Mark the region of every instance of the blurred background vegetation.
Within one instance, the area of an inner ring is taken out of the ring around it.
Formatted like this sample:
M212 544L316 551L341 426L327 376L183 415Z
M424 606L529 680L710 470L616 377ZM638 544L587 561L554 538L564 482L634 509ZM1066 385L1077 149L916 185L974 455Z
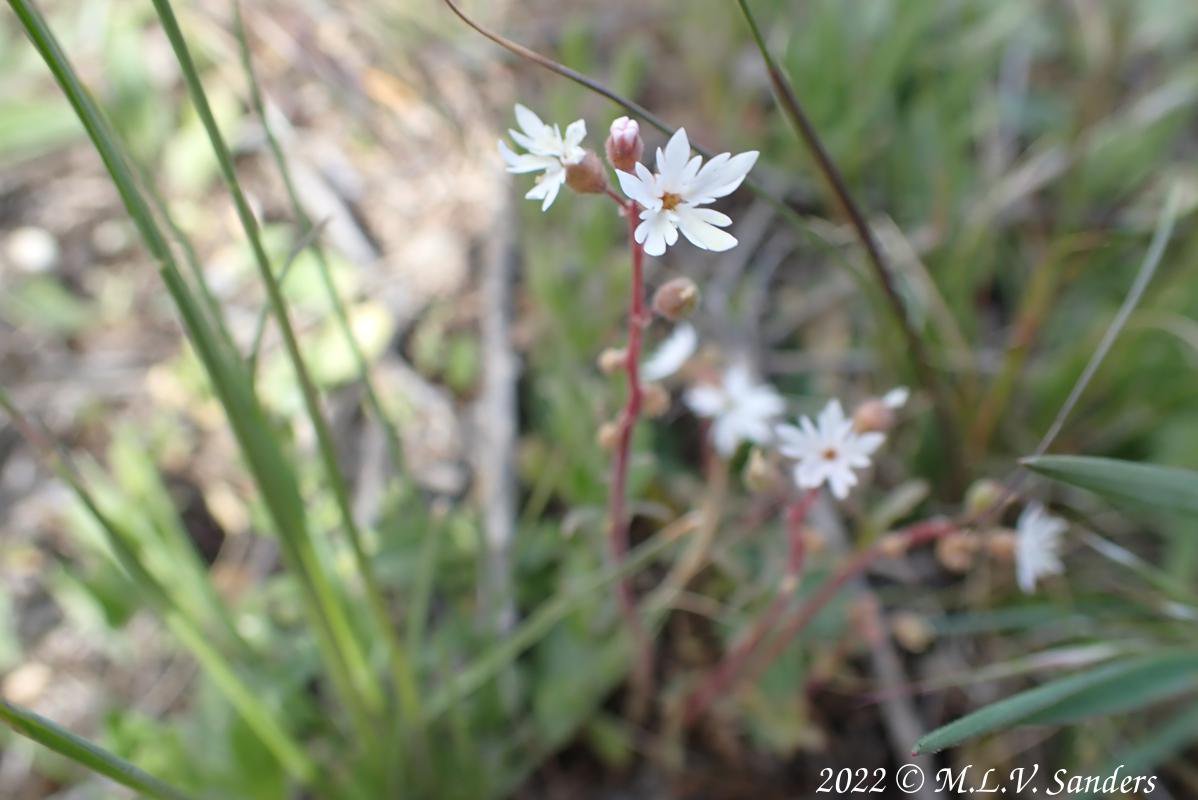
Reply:
M888 732L859 605L850 591L805 638L673 747L622 714L627 653L609 591L601 591L608 461L594 434L621 406L623 385L594 368L600 349L621 344L629 277L621 221L595 199L566 194L544 215L504 173L494 147L518 100L558 123L585 117L596 149L617 107L510 55L461 26L440 2L244 2L245 29L271 129L288 161L299 211L280 176L242 64L232 3L189 0L176 8L320 391L367 546L427 700L448 710L426 728L397 724L383 749L350 743L345 720L331 714L318 648L304 631L297 580L281 568L272 524L196 352L93 147L12 13L0 13L0 384L69 451L94 499L190 617L253 652L235 671L334 784L334 797L789 796L814 789L820 768L895 766L907 755ZM1192 211L1198 199L1198 6L1188 0L762 0L752 3L771 46L877 232L917 326L956 397L960 430L938 427L918 387L910 420L891 440L871 487L812 524L862 544L901 522L959 510L972 481L1005 477L1042 437L1123 300L1170 189L1181 199L1172 244L1155 280L1053 449L1198 469L1198 284ZM797 227L745 190L728 202L741 246L722 255L678 247L649 267L650 286L687 274L704 288L698 322L708 353L742 354L808 412L832 394L856 400L917 377L854 239L773 102L763 66L734 3L723 0L468 3L484 23L634 98L711 150L762 150L756 177L803 216ZM172 783L226 797L288 798L296 778L159 616L89 512L4 419L0 427L0 660L4 694ZM1067 668L1166 643L1193 643L1198 544L1194 517L1120 510L1089 493L1032 483L1032 491L1072 510L1067 576L1034 597L1019 596L1007 571L983 563L958 575L927 555L872 577L911 695L927 730ZM38 4L142 174L191 246L241 353L260 343L254 388L296 475L318 557L347 598L363 591L293 369L182 74L149 0L46 1ZM771 514L735 482L718 498L719 548L663 626L658 659L664 697L712 663L775 590L783 550ZM937 764L1044 763L1093 770L1149 750L1173 797L1198 797L1198 775L1184 749L1198 737L1198 712L1115 714L1070 730L1023 728L958 749ZM638 542L705 501L697 422L680 408L638 430L632 485ZM110 797L119 791L12 735L0 740L0 797ZM523 621L550 607L552 623L505 656L505 605ZM373 380L365 387L322 278L327 265ZM487 681L459 698L451 678L491 658ZM509 563L496 570L486 534L514 530ZM373 665L383 661L370 621L350 620ZM367 390L372 388L398 431L398 460ZM649 594L666 569L651 567L637 585ZM835 562L832 550L815 557L815 576ZM1095 533L1127 550L1094 549ZM947 445L965 454L962 469L945 457Z

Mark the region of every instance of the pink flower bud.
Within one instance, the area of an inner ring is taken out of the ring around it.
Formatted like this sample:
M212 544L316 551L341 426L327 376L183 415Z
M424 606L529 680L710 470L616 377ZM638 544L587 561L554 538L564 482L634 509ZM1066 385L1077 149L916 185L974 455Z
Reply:
M609 163L616 169L630 173L634 171L634 165L641 160L644 150L644 143L639 132L639 124L634 120L628 117L620 117L611 124L610 135L605 144L605 149Z

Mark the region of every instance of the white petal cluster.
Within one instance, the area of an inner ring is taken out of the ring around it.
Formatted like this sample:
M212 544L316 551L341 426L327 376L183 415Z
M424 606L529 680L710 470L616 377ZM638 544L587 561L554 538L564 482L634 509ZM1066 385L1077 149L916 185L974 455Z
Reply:
M1059 574L1065 570L1060 557L1061 537L1067 529L1067 523L1062 519L1049 515L1040 503L1031 503L1022 512L1017 524L1015 560L1017 580L1024 593L1033 593L1037 581L1044 576Z
M686 403L696 415L712 420L711 429L712 441L717 452L724 457L731 456L741 442L764 444L771 439L771 424L785 409L784 400L771 385L755 382L746 364L736 363L726 370L719 385L698 385L688 390L684 398Z
M657 173L653 173L638 161L634 173L616 171L623 193L642 207L639 224L634 237L648 255L659 256L677 242L679 231L694 245L704 250L725 251L735 246L738 240L722 229L732 223L728 216L712 209L702 207L733 192L743 181L758 158L758 152L752 151L733 156L729 153L718 154L704 165L701 156L693 156L685 129L679 129L669 140L664 150L658 148L656 154Z
M641 367L641 377L646 381L653 382L660 381L676 373L691 357L697 349L698 341L698 334L694 326L688 323L676 325L673 331L643 363Z
M835 497L844 500L859 480L855 471L869 468L871 457L884 441L884 435L877 432L858 433L854 429L852 420L847 418L839 401L834 399L827 404L815 421L806 416L801 418L798 426L781 425L776 428L779 453L795 461L794 478L799 488L815 488L827 483Z
M566 179L566 167L582 160L585 154L581 144L586 134L585 121L577 120L569 125L563 135L558 126L546 124L532 111L520 104L515 104L515 115L521 130L508 130L512 140L527 152L515 153L504 140L498 140L499 151L506 164L508 172L517 174L540 172L535 185L524 197L542 201L542 211L547 210L553 203Z

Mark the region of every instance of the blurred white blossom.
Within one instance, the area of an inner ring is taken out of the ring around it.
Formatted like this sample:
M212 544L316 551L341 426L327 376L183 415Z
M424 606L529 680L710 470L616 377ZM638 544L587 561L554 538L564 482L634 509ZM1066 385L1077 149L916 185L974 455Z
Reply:
M855 471L870 467L872 455L886 439L883 434L876 432L857 433L854 429L853 422L846 417L839 401L834 399L829 402L814 421L809 417L801 417L799 426L781 425L776 429L781 454L797 461L794 470L795 483L801 488L815 488L827 482L835 498L844 500L858 481Z
M1040 503L1031 503L1023 511L1017 523L1015 562L1018 582L1024 593L1033 593L1037 581L1042 577L1063 573L1064 566L1059 556L1062 535L1067 530L1067 523L1062 519L1049 515Z
M910 396L910 390L904 386L894 387L881 398L883 403L889 408L896 411L902 409L908 401Z
M733 221L726 215L714 210L701 207L731 193L741 184L757 160L758 152L752 151L733 156L729 153L719 154L703 165L701 156L691 157L691 150L685 129L680 128L669 140L664 150L658 148L656 154L657 173L652 173L640 162L635 163L635 173L616 171L621 188L628 197L643 207L640 217L642 221L635 231L635 238L649 255L658 256L677 241L679 231L696 246L704 250L725 251L735 246L738 240L722 229Z
M533 188L524 196L528 199L541 200L543 212L551 206L566 180L566 167L581 162L586 153L580 145L586 134L585 121L577 120L569 125L563 135L558 126L546 124L532 111L520 104L515 104L515 115L521 130L508 129L513 141L528 152L516 153L502 139L498 141L499 151L511 173L524 173L541 172Z
M659 381L676 373L691 357L697 348L698 336L696 329L690 324L678 324L672 332L643 363L641 369L641 377L646 381Z
M716 451L723 456L730 456L741 442L767 443L771 438L771 422L785 410L784 400L771 385L755 382L746 365L738 363L731 366L726 370L719 385L699 385L687 390L685 402L697 416L712 419L711 434Z

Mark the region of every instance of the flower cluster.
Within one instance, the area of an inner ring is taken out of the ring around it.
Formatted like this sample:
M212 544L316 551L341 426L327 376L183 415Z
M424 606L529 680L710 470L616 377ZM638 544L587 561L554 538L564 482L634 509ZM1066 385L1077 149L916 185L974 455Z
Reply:
M723 229L733 224L729 216L705 206L732 193L741 185L759 157L755 150L739 154L722 153L703 163L703 157L693 154L686 130L681 128L672 135L664 148L656 149L655 173L642 163L643 146L637 122L623 116L612 123L605 150L621 188L641 220L633 236L647 255L659 256L678 241L679 233L698 248L718 252L733 248L738 240ZM527 152L516 153L501 139L498 147L510 173L541 173L526 198L542 201L542 211L550 208L564 182L582 192L602 193L608 191L600 160L581 146L586 132L585 121L571 122L563 136L558 126L545 124L536 114L520 104L515 109L519 130L508 131L513 141Z
M541 201L541 210L549 210L564 184L581 193L608 194L628 213L638 215L632 238L646 255L661 256L682 237L700 249L721 252L737 246L737 239L725 229L733 224L730 217L707 206L738 189L758 159L758 152L722 153L707 160L693 153L686 130L679 128L655 154L653 171L642 162L644 147L637 121L623 116L612 122L604 151L625 201L609 185L608 174L597 155L583 147L587 127L582 119L571 122L563 133L520 104L514 106L519 130L509 130L512 141L526 152L517 153L501 139L498 149L510 173L539 173L526 198ZM790 463L793 484L802 490L816 490L826 485L837 500L845 500L867 470L910 395L903 386L861 403L850 417L838 399L831 399L815 417L801 416L795 424L781 422L787 402L775 388L756 379L746 363L734 361L716 380L694 384L682 394L686 407L707 422L713 448L723 459L731 458L743 443L768 447ZM655 417L669 407L669 394L659 383L681 371L698 349L698 333L685 319L699 303L699 289L687 278L677 278L659 287L652 306L659 317L676 324L673 331L640 366L646 413ZM1066 522L1047 514L1042 505L1031 503L1023 510L1009 548L1020 588L1030 593L1041 578L1064 572L1059 553ZM624 350L609 350L600 355L600 368L611 373L631 362ZM615 424L609 423L601 441L617 441ZM967 535L941 544L973 547ZM760 450L749 463L762 465Z

